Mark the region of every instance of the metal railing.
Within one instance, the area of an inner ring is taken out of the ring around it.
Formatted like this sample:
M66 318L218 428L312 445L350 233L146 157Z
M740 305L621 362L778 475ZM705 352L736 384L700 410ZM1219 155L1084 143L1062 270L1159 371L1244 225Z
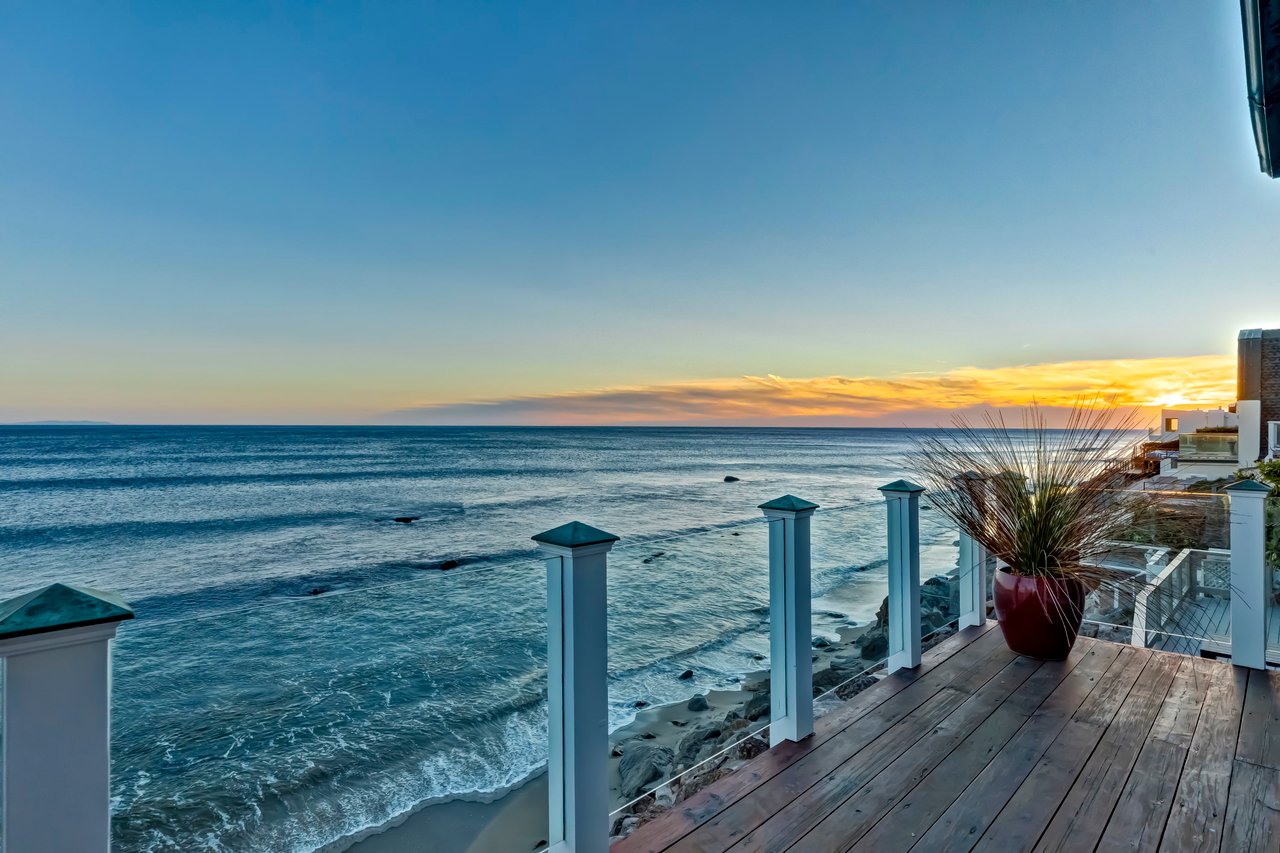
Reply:
M1157 634L1172 628L1174 612L1181 602L1190 597L1195 585L1195 576L1192 568L1191 551L1187 549L1183 551L1159 572L1152 581L1139 592L1134 603L1133 630L1132 644L1141 647L1147 647Z

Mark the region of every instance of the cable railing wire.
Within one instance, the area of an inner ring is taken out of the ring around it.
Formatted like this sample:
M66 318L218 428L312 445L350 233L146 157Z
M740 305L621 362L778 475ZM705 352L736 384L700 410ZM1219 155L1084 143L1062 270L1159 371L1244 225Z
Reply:
M133 624L138 628L158 627L291 605L303 605L322 600L329 600L355 594L372 592L428 582L439 574L455 577L512 568L542 561L533 554L521 559L472 567L425 572L420 576L380 582L346 589L337 589L314 595L288 597L236 607L218 609L200 613L155 619L143 618ZM630 540L618 546L619 550L644 547L702 536L768 522L767 518L759 517L732 521L711 528Z
M1204 642L1208 637L1186 635L1163 629L1151 629L1146 632L1149 634L1155 634L1167 637L1174 637L1195 642ZM1132 631L1135 626L1106 622L1087 618L1082 620L1083 623L1119 629L1126 631Z
M247 605L167 618L139 620L128 627L148 628L165 626L187 622L270 609L288 605L305 605L320 601L336 599L356 594L367 593L428 582L431 578L441 575L456 577L540 563L536 558L526 558L518 561L477 566L467 569L453 569L424 572L421 576L377 583L345 589L336 589L312 595L289 597Z

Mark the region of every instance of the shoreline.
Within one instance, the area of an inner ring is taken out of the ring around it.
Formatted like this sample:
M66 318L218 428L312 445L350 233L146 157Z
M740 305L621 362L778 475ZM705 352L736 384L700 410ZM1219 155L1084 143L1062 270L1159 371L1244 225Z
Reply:
M610 733L609 786L614 810L610 833L615 840L768 749L767 739L761 736L770 712L768 669L745 672L737 689L714 690L675 702L638 709L633 720ZM380 826L367 828L319 849L316 853L416 853L425 849L440 853L486 853L493 850L530 851L545 849L547 837L547 783L544 765L517 785L490 795L423 803ZM883 639L882 619L836 627L837 640L816 639L813 650L815 691L827 692L846 681L842 688L814 706L817 716L877 681L884 655L878 651ZM947 576L955 573L952 531L922 546L922 564L943 567L928 579L933 592L922 591L936 612L954 617L958 588ZM814 601L815 610L838 611L843 592L856 587L851 583L832 588ZM651 790L654 781L669 780Z

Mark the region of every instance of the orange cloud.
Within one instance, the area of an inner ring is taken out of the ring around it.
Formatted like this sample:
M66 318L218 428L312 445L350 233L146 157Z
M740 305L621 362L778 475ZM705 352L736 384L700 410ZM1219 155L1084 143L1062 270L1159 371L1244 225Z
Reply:
M731 424L920 426L944 423L957 411L1024 406L1034 401L1048 408L1069 407L1079 398L1100 395L1119 406L1144 408L1220 406L1235 400L1235 359L1230 356L1209 356L1077 361L992 368L965 367L938 373L902 375L890 378L833 376L793 379L773 375L587 390L576 392L495 400L419 405L389 413L385 419L400 423L585 425L626 424Z

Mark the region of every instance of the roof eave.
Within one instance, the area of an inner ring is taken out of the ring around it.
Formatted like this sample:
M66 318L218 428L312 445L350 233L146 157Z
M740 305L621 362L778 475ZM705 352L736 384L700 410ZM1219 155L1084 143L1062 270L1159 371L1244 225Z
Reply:
M1261 171L1274 178L1280 177L1280 0L1241 0L1241 6L1248 96L1251 118Z

